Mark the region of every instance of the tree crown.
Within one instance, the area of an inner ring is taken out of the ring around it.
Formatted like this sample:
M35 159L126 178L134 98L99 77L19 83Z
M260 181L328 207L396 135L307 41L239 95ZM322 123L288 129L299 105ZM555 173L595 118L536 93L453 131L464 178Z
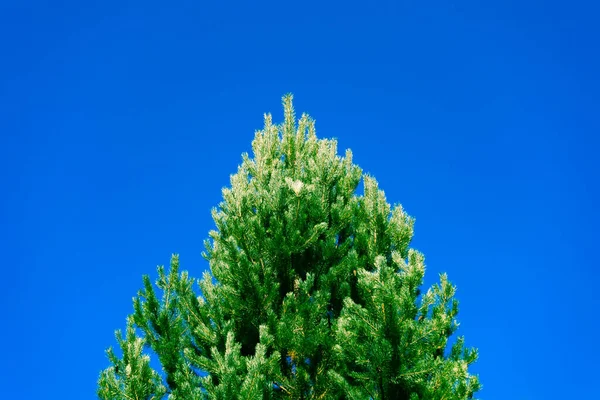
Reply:
M161 266L156 286L164 294L160 301L149 278L144 276L144 287L135 299L126 338L117 337L124 356L120 359L109 349L112 365L100 375L98 394L103 399L129 398L212 399L256 398L399 399L470 399L480 387L477 377L468 373L468 365L477 359L477 350L465 348L462 336L448 348L448 340L458 327L455 288L443 274L438 284L421 293L425 268L423 255L410 247L414 221L399 205L391 207L375 179L353 164L350 150L340 158L335 140L317 139L314 120L304 114L297 121L290 96L284 96L284 122L277 126L270 115L265 115L265 127L256 133L252 146L253 156L244 153L237 173L231 176L231 187L223 189L223 201L212 212L216 227L205 244L210 270L199 283L200 296L186 272L179 273L178 257L174 256L167 274ZM162 362L162 376L149 367L147 356L142 353L142 343L153 350ZM364 194L356 194L361 178L364 183Z

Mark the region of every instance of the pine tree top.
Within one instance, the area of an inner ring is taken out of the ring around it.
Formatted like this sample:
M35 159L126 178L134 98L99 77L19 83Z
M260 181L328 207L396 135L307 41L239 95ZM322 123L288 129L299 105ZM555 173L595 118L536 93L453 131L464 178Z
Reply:
M276 125L266 114L264 128L257 132L252 143L252 155L242 154L242 163L223 192L223 201L212 212L216 227L205 244L210 270L199 283L199 293L186 272L179 273L178 257L173 257L168 274L160 267L157 288L164 293L160 301L148 277L136 299L126 338L119 338L123 359L108 352L113 365L102 373L97 394L104 399L128 398L133 393L140 398L201 399L274 398L315 399L470 399L480 387L477 377L468 373L468 365L477 359L476 350L464 347L464 338L459 338L448 349L449 339L457 328L458 303L446 275L440 275L440 282L421 294L425 268L423 255L410 247L414 221L399 205L391 206L374 178L365 174L353 162L349 149L342 158L337 153L337 141L317 138L314 121L306 113L296 120L291 95L283 97L284 123ZM143 343L157 355L162 365L162 377L151 369L139 343ZM364 194L356 194L362 179Z

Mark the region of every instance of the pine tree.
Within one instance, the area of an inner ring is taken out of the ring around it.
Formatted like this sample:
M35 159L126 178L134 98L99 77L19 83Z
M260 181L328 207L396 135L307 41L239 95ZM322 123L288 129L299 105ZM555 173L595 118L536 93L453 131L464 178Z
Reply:
M477 377L468 372L468 365L477 359L477 350L465 347L463 337L448 341L458 327L455 288L443 273L438 284L421 293L425 268L423 255L410 247L414 221L399 204L391 208L375 179L353 164L350 150L338 157L336 140L317 139L314 122L307 114L296 120L290 94L283 98L284 122L276 126L266 114L264 129L257 132L252 143L253 156L244 153L237 173L231 176L231 187L223 189L223 200L212 213L216 226L205 243L210 269L197 284L186 272L180 272L177 255L172 257L169 271L160 266L155 287L145 275L142 289L134 300L134 313L128 318L126 337L116 333L122 355L119 359L110 348L107 352L112 365L100 374L98 394L101 399L365 399L448 400L469 399L481 388ZM163 369L160 373L150 368L149 354L157 356ZM361 180L365 184L362 196L356 193Z

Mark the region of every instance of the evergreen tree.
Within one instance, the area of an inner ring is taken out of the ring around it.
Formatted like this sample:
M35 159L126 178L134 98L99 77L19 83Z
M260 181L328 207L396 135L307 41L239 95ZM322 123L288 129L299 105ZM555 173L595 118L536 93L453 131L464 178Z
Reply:
M338 157L335 140L316 139L314 121L306 114L296 121L291 95L284 97L284 123L276 126L266 114L264 129L257 132L252 143L253 157L244 154L237 173L231 176L231 187L223 189L223 202L212 212L216 228L205 243L210 269L195 289L195 281L185 272L180 272L177 255L172 257L168 272L161 267L155 287L146 275L143 288L134 300L134 312L128 319L126 338L116 333L123 357L119 358L109 348L108 355L112 365L100 374L98 394L101 399L366 399L449 400L470 398L481 388L477 377L468 373L468 365L477 359L477 350L466 348L462 337L448 343L457 326L458 303L454 296L455 288L443 274L438 284L421 293L425 268L423 255L409 247L413 232L413 221L398 204L391 208L375 179L353 164L350 150ZM160 359L161 373L151 369L145 348ZM362 178L364 194L355 193Z

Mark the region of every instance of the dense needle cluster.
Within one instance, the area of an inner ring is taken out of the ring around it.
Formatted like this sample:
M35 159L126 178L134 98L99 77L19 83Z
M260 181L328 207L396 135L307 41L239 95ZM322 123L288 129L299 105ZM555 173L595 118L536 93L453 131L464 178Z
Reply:
M480 387L477 377L468 373L468 366L478 358L476 350L464 347L463 337L447 343L457 328L458 304L446 275L440 275L440 282L421 294L425 266L423 255L409 247L413 232L413 221L399 205L391 207L374 178L365 174L353 163L351 151L338 157L335 140L316 139L314 121L306 115L296 120L291 95L283 98L285 117L282 125L273 124L271 116L266 114L264 130L257 132L252 143L253 156L245 154L237 172L231 178L231 187L223 189L223 200L213 214L216 227L205 244L210 269L198 283L185 272L180 272L177 256L173 256L168 271L161 267L155 287L146 275L143 288L134 300L134 313L128 318L125 338L117 331L121 356L107 350L112 365L100 374L98 394L101 399L358 399L455 400L472 398ZM157 356L163 371L157 372L151 368L149 355ZM364 184L364 194L356 194L361 179Z

